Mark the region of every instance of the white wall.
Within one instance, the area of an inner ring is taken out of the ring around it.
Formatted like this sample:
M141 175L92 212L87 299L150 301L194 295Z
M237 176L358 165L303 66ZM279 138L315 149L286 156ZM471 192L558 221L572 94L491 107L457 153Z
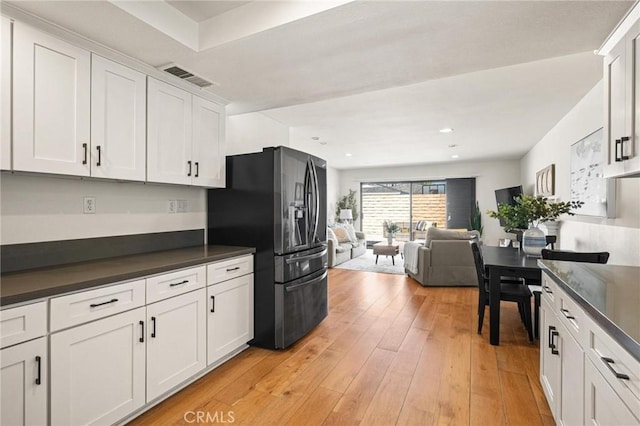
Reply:
M281 146L289 146L289 127L261 113L249 113L227 117L226 150L226 155L232 155L245 153L260 152L264 147Z
M359 200L360 194L360 183L370 181L426 180L450 178L476 177L476 195L482 215L482 222L484 226L483 243L496 246L499 238L508 238L513 236L505 233L497 220L487 217L486 210L496 210L495 190L501 188L520 185L520 164L518 160L505 160L503 161L465 162L415 166L370 168L345 170L340 170L340 189L335 200L328 201L335 203L338 197L348 194L349 189L357 190Z
M327 169L327 223L330 224L335 222L335 214L336 204L340 195L340 174L338 170L334 168L328 166Z
M0 244L12 244L97 237L195 229L206 228L206 189L179 186L135 183L123 183L112 181L84 180L66 177L52 177L41 175L3 174L0 179L0 191L2 195L0 210ZM170 200L187 200L189 207L187 213L168 214L168 201ZM96 198L97 214L83 214L83 196L92 196Z
M611 255L609 260L610 264L640 265L640 179L636 178L616 179L616 218L611 219L583 216L564 216L561 221L558 248L581 251L609 251ZM533 193L536 172L550 164L555 164L556 176L556 195L562 200L569 201L570 163L570 146L584 137L603 126L604 106L603 84L602 80L553 128L521 160L522 183L528 193Z

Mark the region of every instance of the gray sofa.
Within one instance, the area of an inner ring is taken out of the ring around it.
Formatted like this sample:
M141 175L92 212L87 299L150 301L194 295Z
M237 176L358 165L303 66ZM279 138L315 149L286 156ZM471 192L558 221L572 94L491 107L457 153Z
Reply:
M327 239L328 245L328 266L333 267L351 259L358 257L365 253L366 253L366 237L364 233L356 231L356 234L358 241L354 243L350 242L338 243L331 239Z
M418 248L417 257L417 274L405 269L406 273L424 286L477 286L477 277L473 256L470 245L471 240L479 241L480 234L476 231L459 232L434 228L429 228L425 245Z

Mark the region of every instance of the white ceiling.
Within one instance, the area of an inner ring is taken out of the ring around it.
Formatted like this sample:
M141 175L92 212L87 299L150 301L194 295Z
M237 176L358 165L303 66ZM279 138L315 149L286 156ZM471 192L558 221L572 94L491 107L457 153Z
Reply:
M291 127L292 145L326 157L332 167L345 168L452 161L453 152L461 156L456 161L492 158L520 158L558 122L602 77L602 58L592 55L634 2L598 1L405 1L367 1L328 6L327 10L260 27L260 15L251 22L241 13L253 7L282 7L283 2L223 2L171 1L172 10L199 28L200 48L190 48L160 30L108 2L18 1L14 5L157 67L173 61L219 84L212 91L229 100L228 112L234 114L259 111ZM211 23L230 34L222 44L205 43ZM454 127L454 133L444 135L438 132L441 127ZM231 35L237 26L256 30ZM321 145L311 137L320 137Z

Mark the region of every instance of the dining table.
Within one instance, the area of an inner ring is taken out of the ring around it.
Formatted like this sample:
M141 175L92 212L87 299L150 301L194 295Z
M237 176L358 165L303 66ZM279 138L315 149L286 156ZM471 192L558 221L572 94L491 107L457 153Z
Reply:
M500 247L481 245L481 251L485 267L489 281L489 298L490 320L490 343L493 345L499 345L500 323L500 287L501 277L518 278L539 282L541 281L541 271L537 261L541 258L527 256L522 249L509 247Z

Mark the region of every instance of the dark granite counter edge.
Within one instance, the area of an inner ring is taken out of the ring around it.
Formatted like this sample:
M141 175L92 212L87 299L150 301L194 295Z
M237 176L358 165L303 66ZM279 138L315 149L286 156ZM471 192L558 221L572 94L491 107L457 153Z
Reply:
M640 361L640 343L636 341L628 335L607 317L576 292L542 262L537 262L543 271L548 273L551 278L557 284L579 305L591 316L592 320L606 332L621 346L638 361Z
M169 263L156 267L137 270L132 272L102 277L95 279L70 283L69 285L42 289L10 296L0 296L0 307L32 301L39 299L56 296L72 292L89 289L109 284L116 284L125 281L129 281L156 274L203 264L254 253L255 253L255 248L244 248L229 246L229 251L222 254L213 254L198 259L194 259Z

